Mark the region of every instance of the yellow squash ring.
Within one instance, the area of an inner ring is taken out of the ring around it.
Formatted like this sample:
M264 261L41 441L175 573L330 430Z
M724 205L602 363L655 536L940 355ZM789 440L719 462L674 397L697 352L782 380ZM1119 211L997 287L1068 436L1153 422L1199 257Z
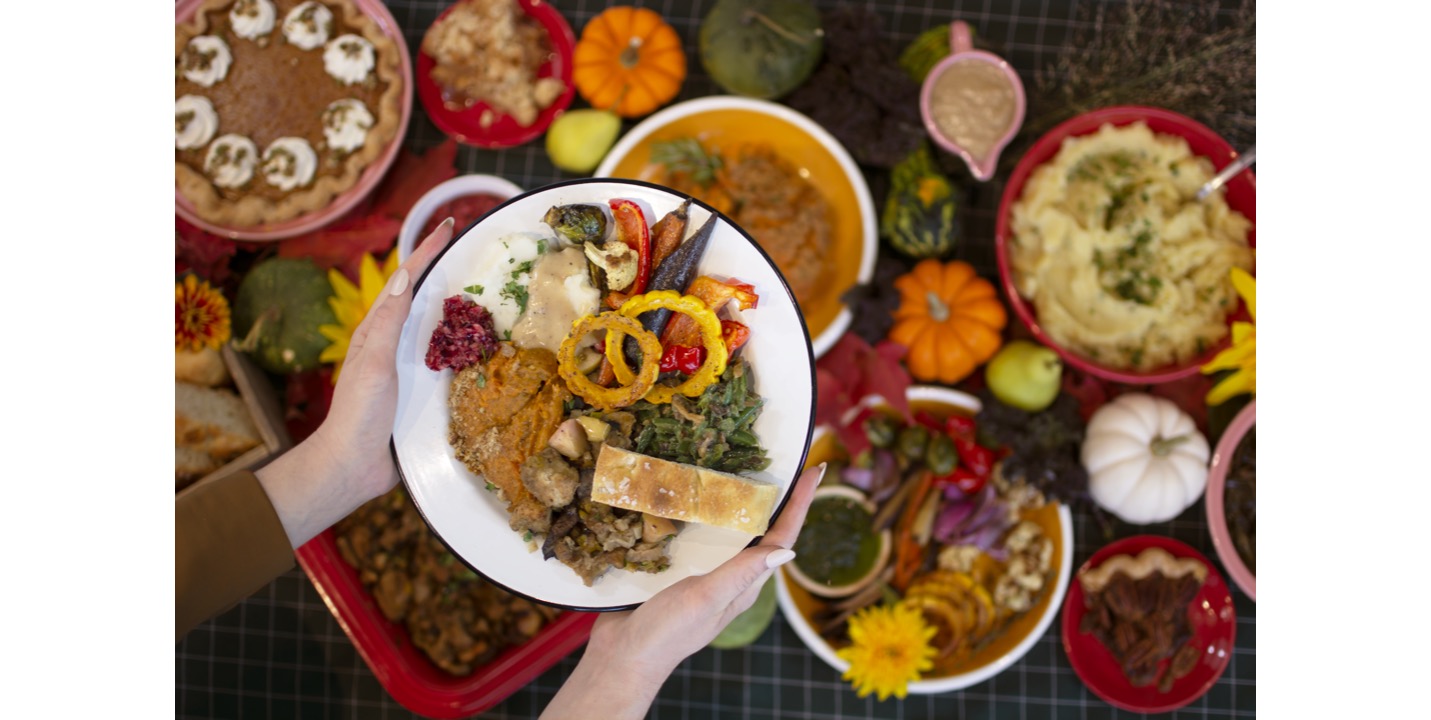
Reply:
M599 315L588 315L576 321L558 351L558 371L570 390L595 407L607 411L628 406L646 396L653 388L659 375L659 362L662 352L659 340L654 334L644 329L637 321L614 312L607 312ZM613 336L623 338L628 333L635 338L644 355L639 374L634 377L628 368L624 378L619 378L622 387L605 388L592 381L577 368L575 353L580 340L588 334L601 329L607 330L606 344L609 349L613 344Z
M720 319L697 297L680 295L674 291L663 290L630 297L618 311L620 315L633 320L641 314L651 310L666 309L682 313L694 320L700 330L706 353L706 361L679 386L655 385L644 398L654 404L670 403L676 393L691 397L698 396L724 373L728 359L728 351L723 340ZM631 383L632 373L621 350L624 334L620 329L608 328L605 353L618 381L624 384ZM643 346L642 370L651 365L649 351ZM662 351L658 347L655 358L658 362Z

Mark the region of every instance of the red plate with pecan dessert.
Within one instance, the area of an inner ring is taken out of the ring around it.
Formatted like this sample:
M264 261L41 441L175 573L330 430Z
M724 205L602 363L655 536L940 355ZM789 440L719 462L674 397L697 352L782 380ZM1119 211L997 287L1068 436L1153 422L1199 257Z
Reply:
M1174 539L1144 534L1116 541L1098 551L1080 568L1069 587L1062 618L1062 644L1074 670L1091 691L1115 707L1135 712L1160 713L1183 707L1205 694L1224 672L1234 648L1236 618L1229 587L1213 565L1198 551Z
M425 35L417 61L417 90L424 108L437 127L460 143L483 148L502 148L520 145L539 137L573 100L572 63L576 35L558 10L542 0L459 0L439 16Z
M318 229L346 213L375 187L396 156L411 114L411 65L400 27L380 0L180 0L176 4L175 47L175 151L176 215L211 232L241 240L277 240Z

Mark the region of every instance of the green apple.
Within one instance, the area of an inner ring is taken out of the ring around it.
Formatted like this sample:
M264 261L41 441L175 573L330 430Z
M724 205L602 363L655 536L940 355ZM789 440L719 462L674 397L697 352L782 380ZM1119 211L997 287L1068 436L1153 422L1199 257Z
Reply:
M1036 343L1024 340L1014 340L1007 344L990 360L985 370L987 384L996 398L1007 405L1030 412L1038 412L1050 406L1060 392L1062 363L1058 355L1052 350Z
M595 109L581 109L568 111L557 117L547 131L546 150L553 164L562 169L573 173L588 174L594 170L616 141L621 129L621 120L614 112Z

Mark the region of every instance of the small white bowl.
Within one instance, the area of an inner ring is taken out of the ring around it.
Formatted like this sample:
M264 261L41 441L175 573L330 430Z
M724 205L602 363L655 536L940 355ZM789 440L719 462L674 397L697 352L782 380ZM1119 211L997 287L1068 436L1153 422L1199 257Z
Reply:
M405 261L421 238L416 237L430 218L431 214L442 205L454 199L469 195L488 193L500 197L505 201L524 192L521 187L501 177L479 174L456 176L441 183L431 189L414 204L402 224L398 240L399 262ZM462 234L463 227L457 227L453 236Z
M1061 551L1056 557L1058 569L1050 589L1051 596L1033 628L1013 647L993 661L962 674L929 678L908 683L909 694L932 694L960 690L992 678L1020 660L1046 632L1055 617L1060 613L1071 577L1073 548L1072 519L1068 505L1059 505ZM832 668L841 673L849 669L849 663L839 658L835 650L801 612L790 589L791 582L784 572L777 572L777 595L784 617L807 647ZM906 393L911 402L934 403L977 413L981 407L980 400L966 393L938 386L910 386ZM811 441L813 449L831 429L822 425L816 429ZM880 397L863 398L862 404L875 405L880 403Z

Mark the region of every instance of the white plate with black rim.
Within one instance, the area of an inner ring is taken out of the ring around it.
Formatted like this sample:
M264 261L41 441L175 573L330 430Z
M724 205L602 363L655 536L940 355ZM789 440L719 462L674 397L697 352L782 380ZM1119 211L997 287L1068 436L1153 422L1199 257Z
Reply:
M392 441L395 463L413 501L437 537L467 566L507 590L545 604L588 612L630 609L683 578L708 573L757 539L748 533L694 524L685 525L669 547L670 568L657 574L612 569L588 587L575 572L555 559L543 560L540 549L510 529L505 504L457 458L448 440L448 394L453 371L434 372L426 367L425 356L433 330L441 320L443 299L460 293L482 270L475 266L484 246L516 233L552 233L540 220L551 206L579 203L604 204L618 197L640 204L650 224L689 198L654 184L630 180L582 179L547 186L514 197L461 232L418 281L412 310L404 326L397 353L398 403ZM754 388L766 401L754 429L771 461L769 467L750 476L781 487L778 517L802 468L814 425L814 365L809 336L791 292L773 262L746 233L721 216L699 265L700 274L752 283L759 296L758 308L736 313L751 330L750 339L740 352L754 372ZM698 201L691 202L688 236L715 212Z

